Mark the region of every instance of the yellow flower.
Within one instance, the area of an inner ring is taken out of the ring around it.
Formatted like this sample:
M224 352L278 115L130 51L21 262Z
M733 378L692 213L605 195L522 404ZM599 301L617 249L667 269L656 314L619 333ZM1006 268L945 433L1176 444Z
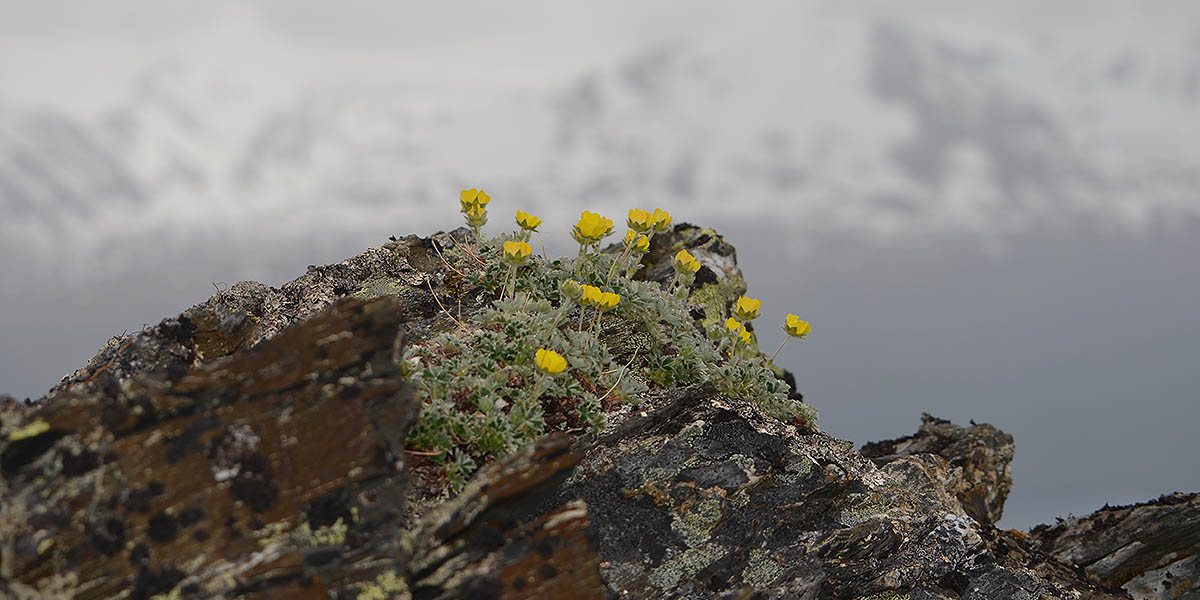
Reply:
M523 229L529 231L536 231L542 222L542 219L517 209L516 214L516 223Z
M731 317L726 320L725 324L728 330L736 335L744 342L749 342L750 338L750 333L741 322Z
M461 211L466 213L471 209L475 207L485 208L490 201L490 196L483 191L473 188L460 191L460 199Z
M603 293L598 287L589 285L582 285L583 292L581 304L596 306L602 301Z
M810 332L811 328L809 323L802 320L794 314L788 314L786 318L786 322L783 330L790 336L799 338L803 338Z
M648 237L644 235L640 235L636 232L632 230L627 230L623 243L624 246L640 253L644 253L648 251L650 242Z
M515 264L521 264L532 252L532 248L528 243L521 241L506 241L503 246L503 251L504 259L509 262Z
M555 351L542 348L536 351L535 362L537 367L544 372L552 375L560 373L567 367L567 360Z
M649 250L650 242L649 238L645 235L639 235L633 243L633 251L644 254Z
M476 205L468 209L463 211L465 215L468 225L474 228L479 228L486 224L487 220L487 212L482 206Z
M681 250L674 256L674 267L679 273L694 274L700 269L701 265L690 253L685 250Z
M613 226L613 221L600 215L589 211L582 211L580 220L574 227L572 235L577 242L581 244L595 244L605 237L611 234Z
M762 301L742 296L737 301L734 308L734 315L741 321L749 321L758 318L762 303Z
M672 217L668 212L656 207L652 215L653 221L653 229L658 232L664 232L669 228L672 222Z
M621 297L619 294L608 292L603 292L597 305L598 308L603 311L611 309L619 304Z
M639 233L645 233L651 230L654 225L654 219L650 212L639 209L632 209L628 211L627 221L627 225L633 230Z

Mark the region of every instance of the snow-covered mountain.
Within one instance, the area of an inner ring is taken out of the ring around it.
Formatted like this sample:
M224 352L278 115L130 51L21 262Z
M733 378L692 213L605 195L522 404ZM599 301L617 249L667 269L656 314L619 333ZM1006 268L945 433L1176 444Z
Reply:
M327 70L297 73L292 63L312 53L243 14L208 30L210 45L251 46L248 65L194 40L139 72L112 106L79 111L7 101L0 110L0 237L8 262L66 260L60 240L71 238L76 272L96 274L106 267L86 261L121 240L179 230L221 237L224 229L264 219L291 233L334 220L354 235L391 218L412 230L455 225L453 194L462 185L484 185L498 197L565 223L583 206L618 212L631 203L674 205L685 219L768 223L793 230L887 239L898 236L967 235L989 244L1031 227L1074 223L1135 233L1200 216L1200 30L1199 22L1162 24L1153 38L1134 25L1085 22L1059 36L995 26L964 31L963 22L800 5L764 8L705 33L670 30L616 57L518 83L401 69L399 76L355 54L341 57L351 75L338 76L338 58L323 58ZM767 22L787 23L768 36L755 29ZM404 57L404 66L437 58L418 54Z

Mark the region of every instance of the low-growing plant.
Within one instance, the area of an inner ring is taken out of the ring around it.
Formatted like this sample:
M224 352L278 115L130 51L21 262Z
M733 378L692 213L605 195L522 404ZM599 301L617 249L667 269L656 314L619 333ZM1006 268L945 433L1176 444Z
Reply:
M461 320L452 317L458 328L411 345L405 352L402 366L412 379L423 409L407 440L409 450L441 465L450 493L457 493L480 464L505 457L550 430L596 435L606 428L607 414L626 404L637 404L650 390L710 381L722 395L750 400L765 413L784 422L815 427L816 411L788 396L788 388L753 344L747 323L758 316L761 301L739 298L725 328L715 325L704 330L690 315L686 296L701 264L684 249L673 257L676 279L665 291L658 283L632 279L654 235L668 230L672 217L664 210L630 210L626 223L630 228L617 255L599 251L599 243L613 231L613 220L585 210L571 232L580 246L578 258L546 258L534 256L528 242L543 220L520 210L515 214L519 230L483 241L480 237L490 196L473 188L460 194L462 213L476 234L476 244L448 249L440 254L452 270L494 297L492 305ZM784 329L790 336L804 337L809 326L790 314Z

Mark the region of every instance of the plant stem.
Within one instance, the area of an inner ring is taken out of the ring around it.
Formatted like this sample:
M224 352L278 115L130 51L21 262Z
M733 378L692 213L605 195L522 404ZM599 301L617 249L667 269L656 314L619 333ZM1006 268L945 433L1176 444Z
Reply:
M606 288L608 284L619 263L628 255L631 246L626 246L621 254L619 258L614 261L606 278L605 283Z
M770 363L772 364L786 344L790 341L791 337L790 336L785 338L783 342L771 358Z
M542 385L546 375L538 368L535 378L534 386L530 396L531 402L536 403L539 399L542 392Z
M513 275L514 270L516 266L510 264L505 277L502 287L501 299L505 298L508 290L509 280Z
M544 242L544 238L543 234L539 230L539 238L540 240L543 259L544 261L548 260L546 254Z
M601 311L597 309L593 323L592 329L594 330L594 334L598 345L599 325L599 319Z

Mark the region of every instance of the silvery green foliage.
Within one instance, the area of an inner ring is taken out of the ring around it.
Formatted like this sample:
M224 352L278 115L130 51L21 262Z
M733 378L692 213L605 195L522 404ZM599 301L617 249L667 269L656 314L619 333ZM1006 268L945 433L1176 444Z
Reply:
M767 367L764 358L740 351L730 358L727 338L719 330L711 337L696 324L685 301L665 292L657 283L631 280L613 266L614 257L593 253L576 260L532 258L516 270L509 297L503 290L509 267L497 259L499 246L514 237L502 234L477 250L488 266L484 267L458 250L447 253L457 269L466 270L472 284L497 297L491 307L471 315L463 326L407 348L403 362L425 406L408 439L410 448L430 453L433 460L443 466L451 493L459 491L479 464L505 457L547 432L547 409L555 412L556 429L597 435L606 427L605 404L636 403L651 387L666 388L707 381L713 382L724 395L748 399L769 415L786 422L816 423L814 410L788 398L787 386ZM622 296L616 308L598 315L598 336L592 333L597 313L562 296L560 284L569 278ZM567 359L568 369L556 376L538 371L533 360L539 347L554 350Z

